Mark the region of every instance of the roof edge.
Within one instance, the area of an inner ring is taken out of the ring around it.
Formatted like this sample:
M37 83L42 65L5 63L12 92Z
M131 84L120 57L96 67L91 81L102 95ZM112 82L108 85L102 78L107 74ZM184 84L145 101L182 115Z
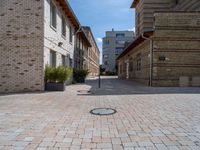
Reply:
M84 30L81 30L79 33L88 45L90 47L92 47L92 45L89 40ZM81 26L81 28L82 28L82 27Z
M130 8L135 8L139 2L141 0L134 0L132 3Z
M148 32L144 32L143 35L143 36L141 35L131 43L130 42L129 46L127 46L123 52L118 56L116 60L118 60L123 57L129 52L139 45L140 44L146 40L145 38L143 38L144 35L146 38L148 38L153 35L154 31L146 31Z
M87 28L90 32L92 36L94 42L97 48L99 53L100 53L100 51L97 44L92 31L90 26L82 26L82 28Z
M70 5L68 1L69 0L56 0L59 4L60 2L60 7L64 8L63 9L64 12L65 10L65 15L69 20L74 27L78 29L78 27L79 29L81 25L78 19Z

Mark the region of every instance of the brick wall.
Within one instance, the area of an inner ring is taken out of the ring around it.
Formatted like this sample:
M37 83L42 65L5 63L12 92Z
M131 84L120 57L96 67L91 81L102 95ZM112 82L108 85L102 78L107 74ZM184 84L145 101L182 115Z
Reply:
M154 33L152 37L153 41L153 73L152 82L153 86L200 86L200 13L196 12L196 13L171 12L173 13L155 13L155 29ZM131 62L133 65L132 70L129 66L128 77L129 79L133 79L142 83L148 84L150 71L149 62L150 42L147 40L138 45L124 56L118 60L119 68L119 78L127 78L127 62L130 66ZM137 70L137 64L138 54L140 54L141 60L141 70Z
M149 56L150 50L150 42L148 41L146 41L140 44L118 61L118 67L119 65L118 74L119 78L123 79L127 78L127 68L126 68L127 63L129 64L128 79L134 80L144 84L147 85L149 84L150 66L149 62L150 62ZM137 67L137 60L140 59L141 59L141 70L138 70ZM131 66L132 64L132 68Z
M193 86L193 82L194 78L199 77L200 79L200 13L155 13L155 21L154 46L154 57L153 55L154 64L153 73L154 77L153 86L179 86L180 78L182 77L186 77L190 80L188 86ZM159 60L160 57L165 57L165 60ZM200 83L196 83L196 86L200 85Z
M92 46L88 48L88 56L86 62L87 60L87 64L90 74L88 75L93 77L98 75L99 73L99 50L97 46L96 42L94 38L91 30L90 27L83 27L84 30L87 35L88 38Z
M0 18L1 22L0 33L0 86L0 93L14 92L35 91L42 91L44 86L44 82L43 81L44 77L43 72L43 27L43 4L42 0L0 0Z
M178 0L178 4L175 8L175 10L188 11L200 11L200 1L198 0Z
M148 31L153 30L154 16L154 12L159 11L169 11L173 8L175 4L175 0L140 0L137 5L135 9L136 10L135 17L136 36L138 36L142 34L144 32Z

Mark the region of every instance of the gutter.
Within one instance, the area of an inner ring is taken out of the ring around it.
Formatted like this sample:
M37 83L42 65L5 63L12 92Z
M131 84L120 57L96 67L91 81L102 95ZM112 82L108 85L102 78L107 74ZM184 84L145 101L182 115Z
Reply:
M144 36L144 32L142 35L142 38L146 39L144 40L149 40L150 42L150 66L149 79L149 86L152 87L152 83L153 71L153 42L152 38L148 38Z

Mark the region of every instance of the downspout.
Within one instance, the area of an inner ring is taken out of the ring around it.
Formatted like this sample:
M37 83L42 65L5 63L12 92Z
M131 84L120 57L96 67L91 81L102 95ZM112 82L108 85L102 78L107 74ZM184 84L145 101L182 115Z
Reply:
M142 38L150 41L150 66L149 79L149 86L152 87L152 83L153 71L153 42L152 38L148 38L144 36L144 32L142 35Z

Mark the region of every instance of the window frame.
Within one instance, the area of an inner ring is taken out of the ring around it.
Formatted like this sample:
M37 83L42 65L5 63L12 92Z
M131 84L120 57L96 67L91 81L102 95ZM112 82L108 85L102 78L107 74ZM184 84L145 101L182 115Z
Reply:
M71 24L69 27L69 43L72 44L73 42L73 34Z
M55 5L51 0L50 3L50 25L55 31L57 28L57 10Z
M62 20L61 25L61 32L62 36L66 37L66 21L63 15L61 19Z
M50 50L50 64L49 62L50 66L55 67L56 67L57 63L57 61L56 52L52 50Z
M142 61L141 57L139 58L137 58L137 71L141 71L142 65Z
M116 33L116 38L124 38L125 37L125 33Z
M60 56L62 57L62 66L67 66L66 60L66 56L64 55Z

